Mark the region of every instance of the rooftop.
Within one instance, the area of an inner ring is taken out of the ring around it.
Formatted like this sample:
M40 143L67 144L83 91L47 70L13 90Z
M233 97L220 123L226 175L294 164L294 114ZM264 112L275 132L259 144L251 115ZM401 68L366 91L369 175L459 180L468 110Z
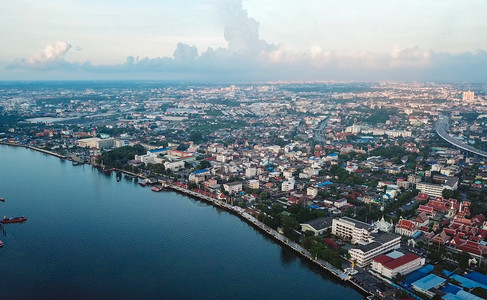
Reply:
M355 224L355 227L363 229L368 229L366 230L372 229L372 225L356 220L349 217L343 217L339 219Z
M169 148L165 148L161 149L156 149L148 151L151 153L156 153L165 151L169 151L171 149Z
M408 253L396 259L394 259L385 263L384 266L385 267L392 270L411 262L421 257L418 257L420 256L410 253Z
M426 291L430 289L438 286L447 280L445 280L445 279L433 274L431 274L418 280L412 283L412 287L413 286L422 290Z
M323 218L319 218L302 223L303 224L307 224L312 227L316 230L320 230L331 227L332 225L332 223L333 217L321 217Z
M384 244L394 240L398 238L400 238L400 236L395 234L389 233L376 233L372 234L374 241Z

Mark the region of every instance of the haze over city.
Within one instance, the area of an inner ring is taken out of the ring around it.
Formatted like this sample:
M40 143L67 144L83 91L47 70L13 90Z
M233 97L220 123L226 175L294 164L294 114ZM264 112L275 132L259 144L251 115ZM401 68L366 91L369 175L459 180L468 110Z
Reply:
M483 15L487 8L487 2L479 1L308 1L304 4L296 1L189 0L173 2L147 1L33 1L4 1L0 6L0 80L113 79L162 79L212 81L305 80L329 80L474 81L484 81L483 72L487 66L487 38L482 33L487 31L487 24Z

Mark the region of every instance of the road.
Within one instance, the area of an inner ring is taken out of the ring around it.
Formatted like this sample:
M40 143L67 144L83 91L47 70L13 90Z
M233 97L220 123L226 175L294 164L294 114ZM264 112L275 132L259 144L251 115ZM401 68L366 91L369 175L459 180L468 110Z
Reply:
M323 134L323 130L327 124L329 117L328 117L322 121L317 129L315 129L314 136L315 141L322 144L326 142L322 135Z
M440 115L439 119L435 126L436 131L439 136L446 141L451 144L465 151L487 158L487 152L478 149L468 145L451 137L446 131L446 130L448 126L449 120L448 116Z

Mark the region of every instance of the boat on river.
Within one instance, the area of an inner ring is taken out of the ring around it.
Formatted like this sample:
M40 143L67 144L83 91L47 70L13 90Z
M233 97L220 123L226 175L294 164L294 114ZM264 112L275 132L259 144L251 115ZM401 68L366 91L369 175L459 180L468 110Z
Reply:
M21 223L27 220L27 218L22 216L23 217L14 217L10 218L4 217L1 222L1 223L5 224L10 223Z
M163 187L161 186L155 186L151 188L152 191L157 192L161 192L163 189Z

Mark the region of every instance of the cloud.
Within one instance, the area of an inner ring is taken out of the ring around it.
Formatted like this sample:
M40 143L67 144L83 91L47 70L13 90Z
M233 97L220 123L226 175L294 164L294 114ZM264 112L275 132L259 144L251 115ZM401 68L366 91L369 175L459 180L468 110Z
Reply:
M186 44L180 43L178 43L173 55L174 56L174 60L179 61L194 61L198 56L198 52L197 48L193 45L194 46L190 46Z
M17 60L8 67L14 68L41 69L51 69L59 67L64 65L65 66L70 63L65 63L64 56L72 49L72 45L66 42L60 41L50 44L46 45L44 51L39 53L35 54L29 58Z
M243 9L242 0L228 0L226 1L220 1L218 7L224 27L224 37L228 44L228 50L235 53L244 54L258 54L264 51L266 52L275 48L276 47L259 38L259 24L255 19L248 17L247 11Z
M244 81L274 80L485 80L483 72L487 67L487 52L480 50L470 53L453 54L436 52L415 47L401 48L395 45L392 49L378 52L339 53L323 49L315 44L306 52L299 53L288 51L284 44L275 45L259 38L259 23L248 15L240 0L219 0L217 8L223 27L223 34L228 46L224 48L210 48L201 52L194 46L179 42L171 57L137 57L129 56L124 63L109 65L94 65L89 62L68 62L64 59L67 53L78 48L66 42L59 41L46 46L44 51L27 58L17 60L8 66L9 69L64 72L75 79L119 78L176 79ZM85 76L80 78L74 76Z

